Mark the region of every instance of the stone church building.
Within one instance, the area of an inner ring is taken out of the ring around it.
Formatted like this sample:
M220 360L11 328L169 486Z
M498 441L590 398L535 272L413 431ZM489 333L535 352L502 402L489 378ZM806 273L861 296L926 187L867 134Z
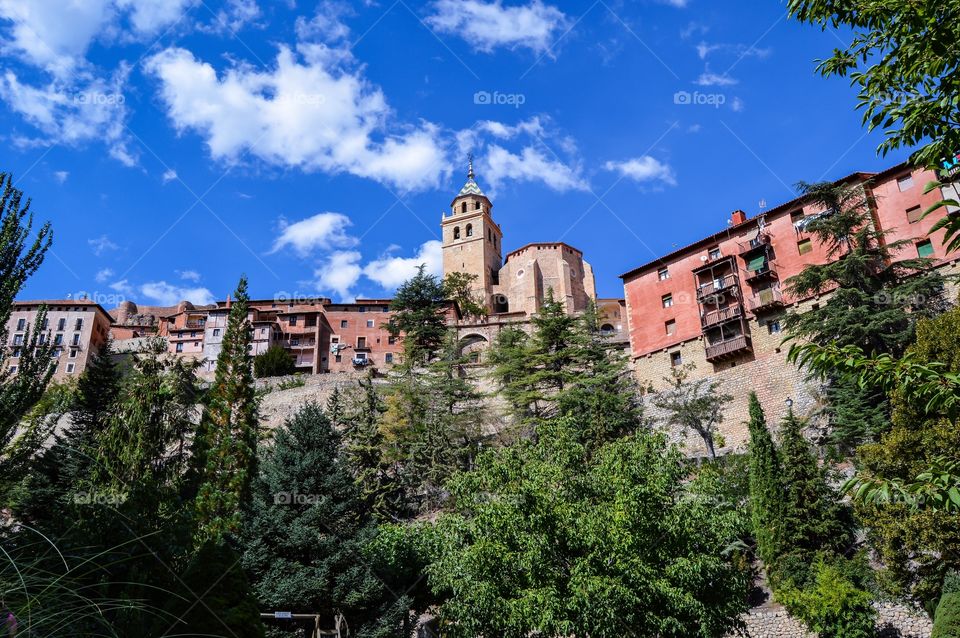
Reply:
M456 322L465 353L471 353L476 362L482 360L482 352L505 325L529 323L529 317L539 311L548 290L552 289L554 298L563 303L571 314L585 309L590 300L597 301L593 268L584 259L581 251L563 242L540 242L527 244L503 256L503 231L493 216L493 205L477 183L471 161L466 182L450 205L450 212L442 215L442 250L444 275L455 272L476 275L474 295L484 300L488 315L477 319L464 319Z

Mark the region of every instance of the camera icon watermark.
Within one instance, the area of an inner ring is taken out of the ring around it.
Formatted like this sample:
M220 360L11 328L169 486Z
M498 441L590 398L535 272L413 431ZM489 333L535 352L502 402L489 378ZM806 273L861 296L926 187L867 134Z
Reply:
M718 108L726 103L726 95L722 93L702 93L698 91L690 92L682 90L676 92L673 97L674 104L681 105L713 106L714 108Z
M490 91L478 91L474 93L473 100L474 104L480 105L512 106L517 109L526 102L525 94L519 93L502 93L498 91L488 92Z

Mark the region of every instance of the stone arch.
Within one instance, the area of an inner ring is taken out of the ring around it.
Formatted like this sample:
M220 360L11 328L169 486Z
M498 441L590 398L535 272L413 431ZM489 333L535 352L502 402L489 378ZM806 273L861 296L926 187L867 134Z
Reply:
M489 342L486 336L476 333L470 333L460 338L459 343L459 351L461 356L466 358L469 363L481 363L484 358L484 353L489 347Z
M460 239L460 226L455 226L453 232L453 239L456 240Z
M473 225L468 223L465 228L465 233L466 237L472 237L473 235Z
M609 336L609 335L613 335L616 331L615 327L611 324L605 322L600 328L601 334Z

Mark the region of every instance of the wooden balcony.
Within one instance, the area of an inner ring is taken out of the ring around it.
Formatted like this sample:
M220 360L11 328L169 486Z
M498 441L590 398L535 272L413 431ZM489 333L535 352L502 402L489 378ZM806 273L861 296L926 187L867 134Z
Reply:
M725 359L744 352L752 351L752 345L749 337L745 335L741 335L732 339L713 345L706 346L706 359L711 363Z
M727 307L705 313L701 317L701 324L704 329L724 323L728 321L738 319L743 316L743 309L740 303Z
M701 300L712 295L718 294L736 287L738 283L736 276L732 274L728 274L707 283L698 286L697 291L697 299Z
M784 305L782 294L779 290L773 289L769 289L760 292L748 300L748 309L754 313L781 307Z
M739 255L743 256L747 254L761 249L770 244L771 240L770 236L765 233L763 233L754 238L744 242L738 242L739 251Z

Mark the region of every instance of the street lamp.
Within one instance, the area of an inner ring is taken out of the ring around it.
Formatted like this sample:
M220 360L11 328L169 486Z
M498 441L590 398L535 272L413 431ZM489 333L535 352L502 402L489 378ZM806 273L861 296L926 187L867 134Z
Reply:
M786 407L790 410L792 409L794 402L792 398L788 397L787 397L785 401Z

